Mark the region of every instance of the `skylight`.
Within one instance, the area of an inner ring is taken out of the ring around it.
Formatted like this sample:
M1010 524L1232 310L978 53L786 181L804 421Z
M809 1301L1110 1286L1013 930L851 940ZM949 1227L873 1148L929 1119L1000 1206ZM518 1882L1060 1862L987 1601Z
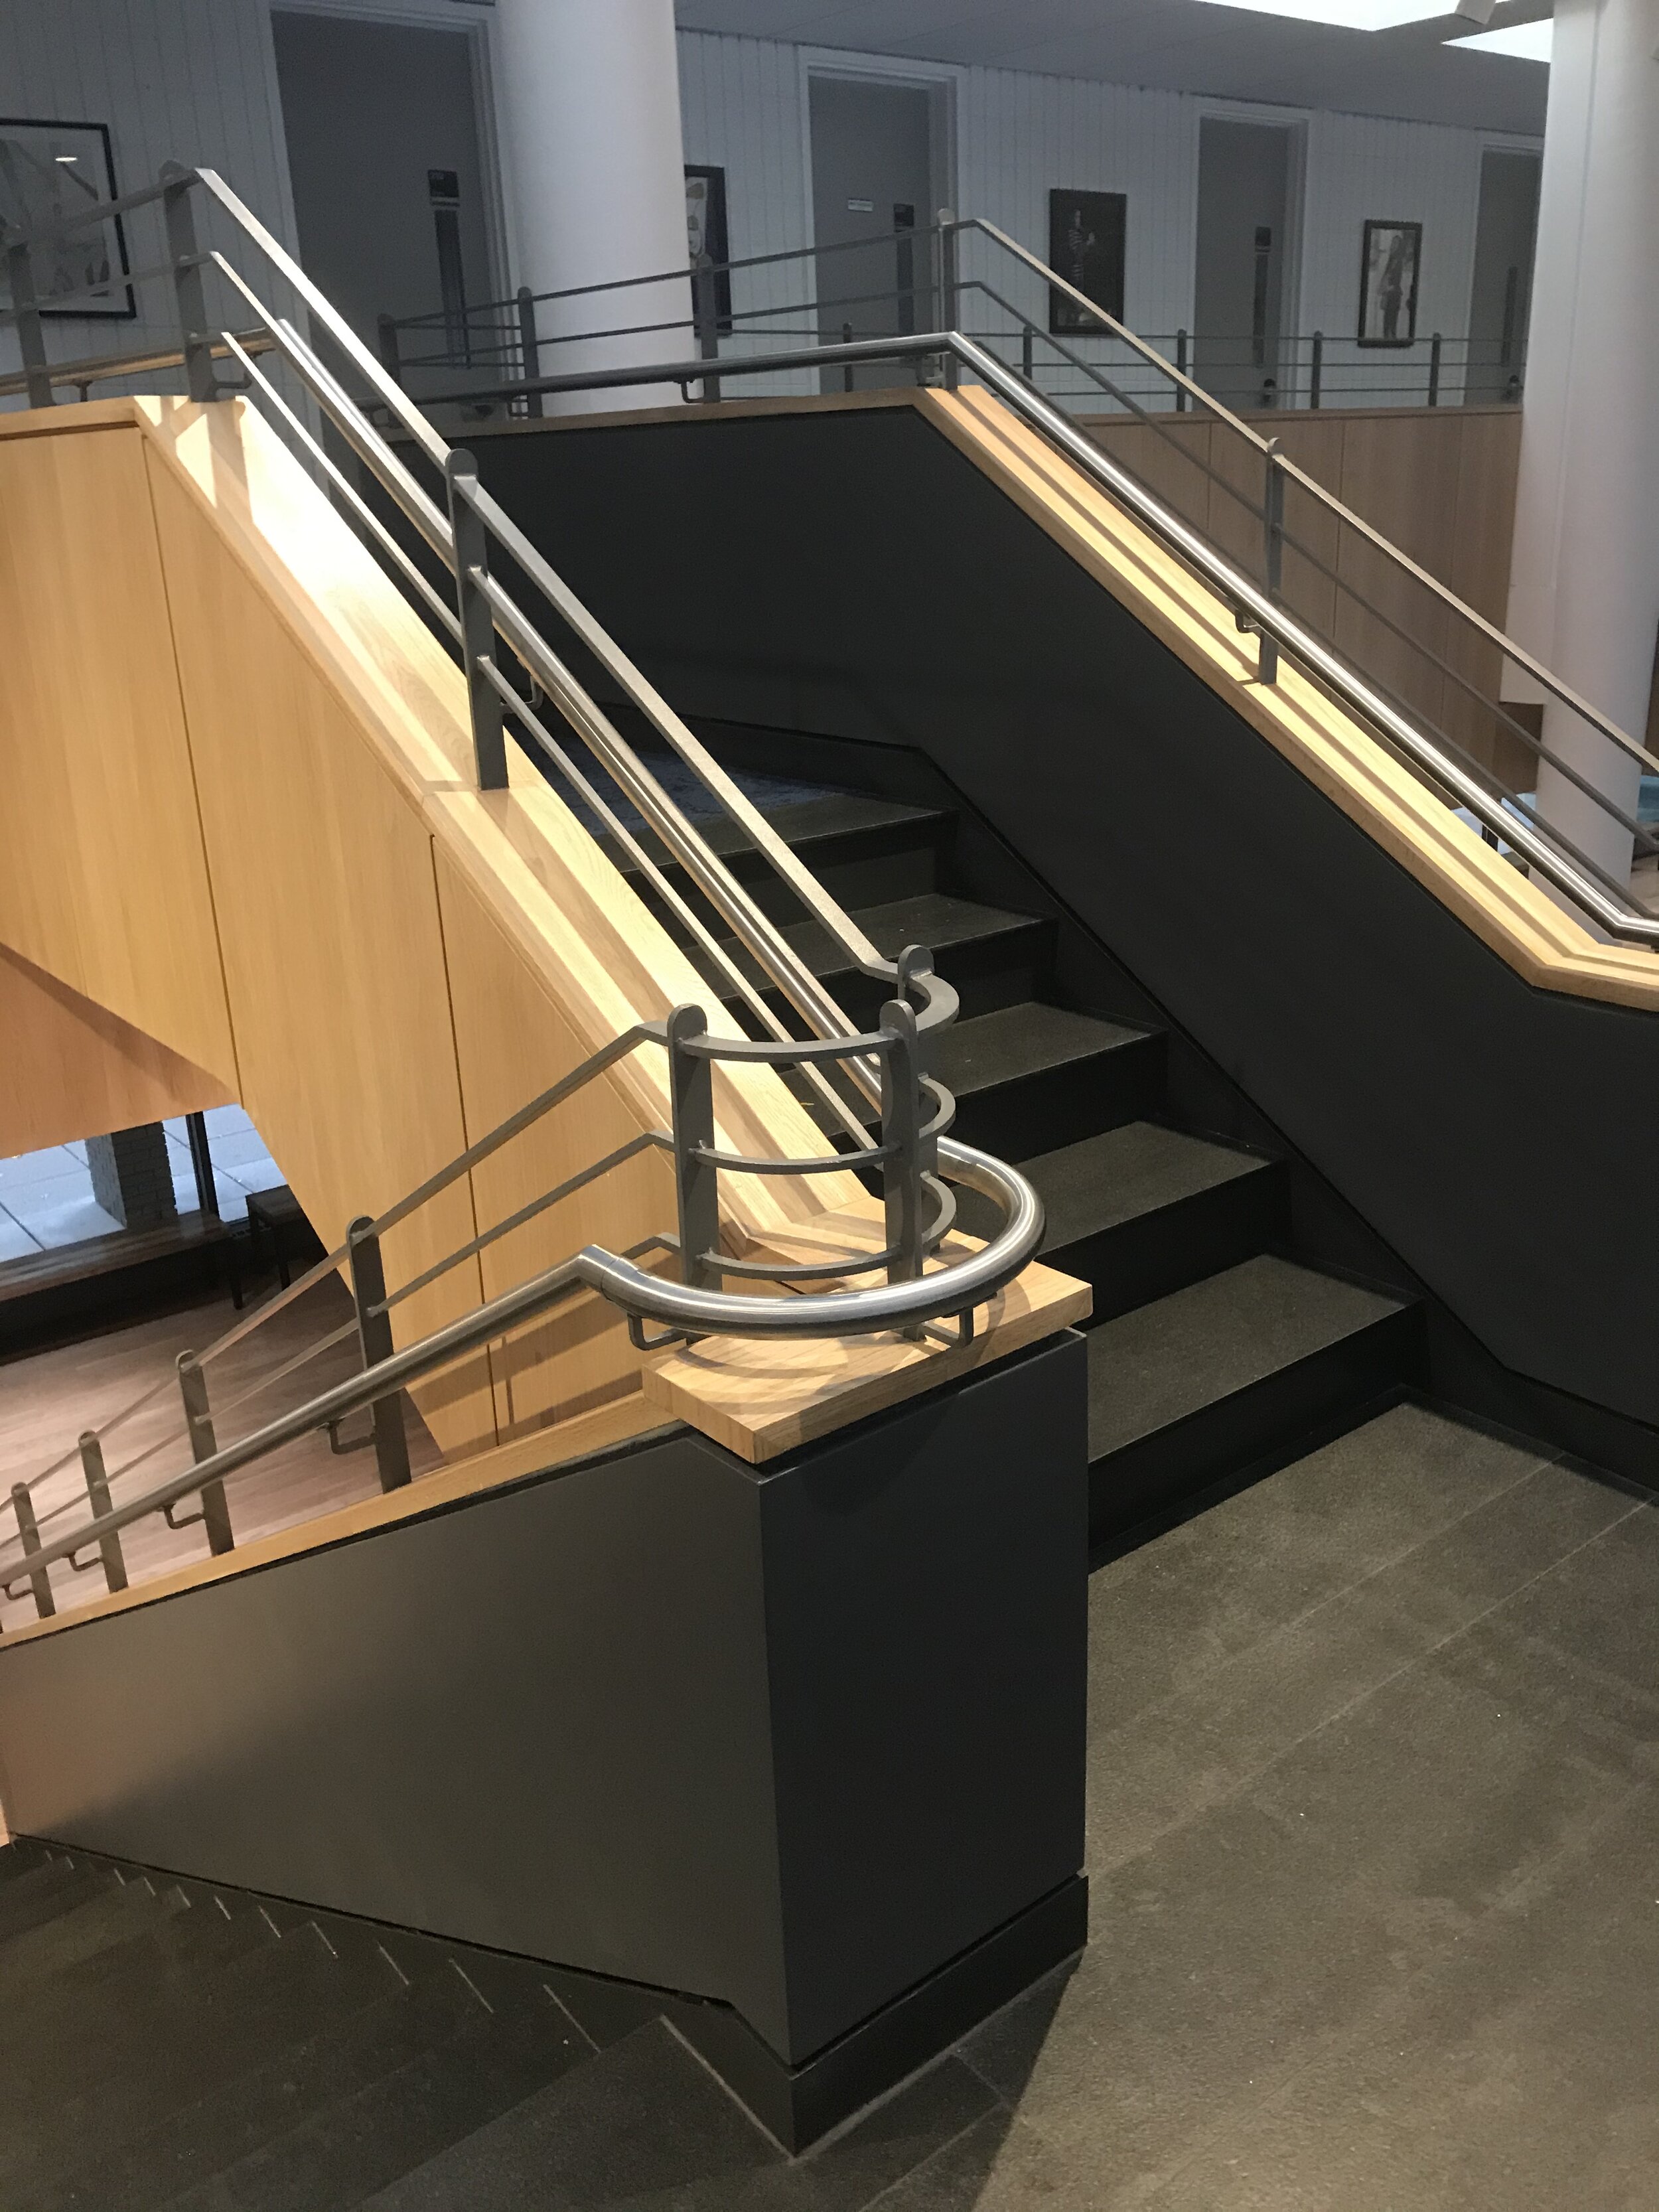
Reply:
M1448 41L1455 49L1498 54L1548 64L1553 56L1553 19L1546 19Z
M1212 0L1212 4L1225 5L1287 18L1329 24L1365 32L1377 32L1415 21L1432 20L1451 13L1446 0Z

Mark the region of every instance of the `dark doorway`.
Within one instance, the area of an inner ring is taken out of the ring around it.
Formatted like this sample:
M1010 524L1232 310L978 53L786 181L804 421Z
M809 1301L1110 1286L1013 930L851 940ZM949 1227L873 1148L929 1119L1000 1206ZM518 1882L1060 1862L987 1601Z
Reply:
M927 88L862 80L814 76L809 81L815 244L821 249L874 240L850 250L821 253L817 264L818 322L823 342L839 343L849 330L855 337L892 336L929 328L933 321L932 245L936 173L935 94ZM864 389L911 380L915 371L878 363L856 372L854 385ZM843 389L842 374L825 372L825 389Z
M1292 163L1291 128L1204 118L1200 125L1194 354L1196 380L1230 407L1258 408L1279 404L1285 394L1282 363Z
M1474 264L1469 316L1469 350L1464 391L1465 403L1518 402L1522 396L1536 237L1541 161L1534 152L1489 149L1483 153Z
M488 344L466 314L495 296L476 111L471 38L465 33L374 23L311 13L276 11L272 24L301 250L305 267L372 349L380 316L438 316L438 327L402 342L404 353L488 354Z

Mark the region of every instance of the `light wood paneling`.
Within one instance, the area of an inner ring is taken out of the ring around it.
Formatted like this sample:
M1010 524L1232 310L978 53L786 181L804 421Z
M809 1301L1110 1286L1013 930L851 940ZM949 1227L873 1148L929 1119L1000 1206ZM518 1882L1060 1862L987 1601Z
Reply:
M141 435L119 404L72 434L0 437L0 634L5 640L0 718L0 943L234 1088L236 1067Z
M12 952L0 949L0 1141L3 1158L228 1103L228 1086Z

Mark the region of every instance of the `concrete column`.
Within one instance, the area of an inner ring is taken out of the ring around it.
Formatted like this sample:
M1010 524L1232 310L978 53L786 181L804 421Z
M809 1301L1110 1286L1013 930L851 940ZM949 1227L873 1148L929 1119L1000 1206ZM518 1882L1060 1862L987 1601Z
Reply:
M688 264L683 145L673 0L498 0L499 92L521 283L539 293L683 269ZM694 356L689 276L665 283L538 306L544 374ZM549 411L592 411L678 401L678 386L549 398ZM580 344L552 343L562 333L677 321L680 329Z
M1528 364L1509 623L1511 633L1599 710L1640 740L1644 730L1659 625L1659 392L1652 380L1659 355L1659 69L1654 0L1557 0ZM1540 769L1540 810L1589 857L1621 883L1629 872L1632 838L1556 771ZM1565 708L1545 702L1545 741L1626 811L1634 814L1639 768Z
M134 1231L161 1227L178 1218L166 1133L161 1124L149 1124L88 1139L88 1161L96 1203L124 1227Z

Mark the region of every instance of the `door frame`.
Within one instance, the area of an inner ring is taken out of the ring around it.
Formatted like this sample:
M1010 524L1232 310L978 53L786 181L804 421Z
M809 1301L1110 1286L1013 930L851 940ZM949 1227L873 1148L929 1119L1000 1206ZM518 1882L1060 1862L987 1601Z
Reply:
M493 0L272 0L265 13L270 98L274 116L279 119L282 167L289 198L289 220L294 222L286 123L283 112L270 18L279 13L328 16L399 27L440 30L465 38L467 44L480 176L484 198L483 221L491 300L508 298L515 262L510 242L495 89L496 78L492 45Z
M968 71L959 65L852 52L832 48L803 46L798 49L798 89L807 245L817 244L817 215L813 182L811 87L813 77L866 82L876 81L925 90L931 95L931 156L933 204L927 211L929 231L941 207L962 214L955 198L958 173L957 132L958 94Z
M1206 118L1286 130L1290 139L1286 175L1286 233L1281 283L1281 313L1291 324L1288 333L1281 327L1280 340L1300 336L1304 315L1304 252L1306 228L1306 189L1309 169L1310 110L1204 98L1198 102L1194 147L1193 233L1188 252L1194 279L1188 326L1196 329L1197 235L1201 183L1201 125ZM1298 363L1290 377L1279 379L1280 410L1304 404L1303 371Z

